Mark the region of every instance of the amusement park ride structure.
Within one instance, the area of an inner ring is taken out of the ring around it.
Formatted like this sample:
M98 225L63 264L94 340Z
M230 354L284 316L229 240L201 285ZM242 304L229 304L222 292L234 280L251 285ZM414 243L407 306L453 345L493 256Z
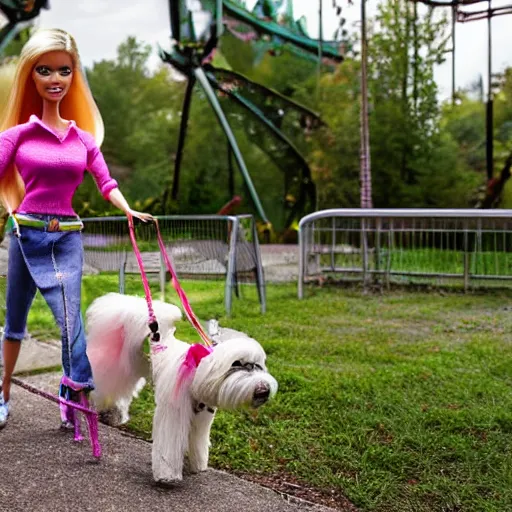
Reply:
M182 112L180 133L174 171L172 199L177 199L180 183L180 170L187 131L191 100L196 86L203 91L215 113L228 142L228 166L230 195L234 195L233 158L242 175L244 188L259 218L264 222L286 228L298 221L303 214L316 208L316 193L309 166L292 139L298 125L304 130L311 130L323 125L317 114L287 97L225 66L215 65L215 52L222 51L224 36L228 36L239 45L251 45L259 55L281 55L286 50L299 58L334 67L344 59L339 50L343 33L339 32L340 39L335 41L313 40L307 33L303 20L294 19L292 0L258 0L250 12L244 2L233 0L202 0L193 7L185 0L169 0L172 44L171 51L161 51L161 58L183 73L187 79L187 87ZM265 152L281 171L282 184L276 183L276 187L282 191L280 200L274 196L273 201L282 203L281 219L270 218L260 199L265 194L268 205L269 190L262 189L249 172L231 125L236 116L228 115L234 108L243 113L245 127L249 127L252 141ZM334 11L339 15L342 11L333 2ZM202 26L197 20L203 20Z
M457 95L456 88L455 63L456 61L456 24L483 20L487 20L488 30L487 44L488 56L487 83L486 122L486 157L487 179L489 184L495 183L494 172L493 122L493 78L494 78L492 66L492 18L503 15L512 14L512 4L493 7L493 0L412 0L424 4L432 8L444 7L451 9L452 21L452 101L455 105ZM481 9L482 4L487 4L487 8ZM488 203L494 198L489 198ZM483 205L489 207L491 204ZM510 165L509 169L508 176L510 173Z
M225 34L238 45L250 45L262 55L281 55L284 51L317 64L319 73L322 66L333 68L343 60L340 49L345 31L341 25L334 41L324 41L322 33L318 41L308 35L303 19L295 20L293 10L293 0L257 0L250 11L244 0L169 0L171 39L171 50L160 50L161 58L183 74L188 79L181 116L181 126L176 154L172 184L162 198L163 208L171 200L177 200L180 186L180 175L192 99L195 91L201 91L211 105L227 141L227 160L228 176L226 187L230 198L243 194L262 222L285 228L296 223L303 214L316 208L316 192L308 163L293 140L300 132L309 133L324 124L316 113L291 99L237 72L236 66L216 66L215 54L222 51L222 39ZM250 174L231 125L241 115L244 119L244 128L251 131L251 141L259 146L279 170L281 177L275 177L274 196ZM0 33L0 53L24 23L37 17L41 9L50 7L47 0L0 0L0 8L8 21ZM234 168L236 164L241 174L243 192L235 190ZM333 11L342 21L339 0L332 0ZM272 204L272 215L267 214L264 202Z
M24 27L26 23L36 18L39 14L42 8L49 8L48 4L48 0L0 0L0 10L8 21L0 30L0 54L20 29Z
M181 125L175 160L172 187L165 191L161 204L178 199L181 168L192 99L195 90L201 90L209 102L226 137L228 176L226 187L230 198L239 196L235 186L235 162L242 176L244 191L258 217L265 223L276 223L267 213L259 197L266 192L251 176L230 123L242 113L246 129L251 128L254 140L280 170L282 183L277 185L281 195L282 212L277 224L286 228L297 222L300 217L316 208L316 192L309 165L292 140L299 127L310 132L323 124L316 113L288 97L264 86L230 68L216 65L215 54L222 51L223 36L227 35L241 44L250 44L261 54L279 55L284 51L316 63L319 77L322 66L333 68L342 62L346 35L341 5L351 4L353 0L332 0L332 14L338 18L339 26L332 41L324 41L322 25L325 14L322 0L318 0L319 22L319 37L315 40L308 35L303 19L295 20L293 10L293 0L257 0L251 11L244 0L169 0L171 36L171 50L160 50L160 57L187 77L187 84L181 115ZM499 177L494 177L493 124L492 25L492 18L512 13L512 5L493 7L492 0L412 0L415 9L421 3L432 9L442 7L452 10L452 102L456 102L455 58L456 54L456 24L487 19L488 29L488 74L486 112L486 153L488 193L481 207L490 207L510 174L509 159ZM361 110L360 184L361 208L372 207L368 116L367 69L368 49L366 11L367 0L361 0ZM0 10L8 21L0 30L0 54L18 31L39 15L41 9L50 7L48 0L0 0ZM237 117L229 114L232 109L238 109ZM477 9L483 3L488 5L486 9Z

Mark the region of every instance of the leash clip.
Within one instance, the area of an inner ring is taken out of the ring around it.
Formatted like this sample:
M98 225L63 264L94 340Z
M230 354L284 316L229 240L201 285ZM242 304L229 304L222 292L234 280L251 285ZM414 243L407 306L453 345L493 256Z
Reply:
M158 321L154 320L149 323L149 327L151 332L150 338L151 342L159 342L160 340L160 333L158 332L159 328Z

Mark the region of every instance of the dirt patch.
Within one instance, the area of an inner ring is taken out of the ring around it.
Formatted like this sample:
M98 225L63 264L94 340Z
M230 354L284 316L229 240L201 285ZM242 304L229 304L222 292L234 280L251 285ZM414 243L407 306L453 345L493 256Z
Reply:
M257 474L250 474L235 472L236 476L269 488L288 497L296 498L305 501L318 505L322 505L337 510L345 512L358 512L358 509L339 491L334 489L328 490L324 490L318 489L298 480L293 476L286 474L273 474L269 475Z

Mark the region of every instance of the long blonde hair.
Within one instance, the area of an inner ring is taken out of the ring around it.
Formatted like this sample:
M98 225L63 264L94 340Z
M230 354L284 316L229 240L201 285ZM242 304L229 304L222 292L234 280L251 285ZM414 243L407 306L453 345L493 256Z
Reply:
M60 103L60 115L65 119L74 120L77 126L93 135L98 145L103 141L104 127L102 119L91 92L82 69L76 43L73 37L65 31L58 29L42 29L35 32L23 47L17 65L6 106L0 124L0 132L28 121L33 113L41 119L43 111L43 101L36 89L32 76L33 68L42 55L54 51L65 51L71 56L73 63L73 78L69 91ZM0 198L7 210L11 213L18 207L24 197L25 191L23 181L16 167L12 164L0 181Z

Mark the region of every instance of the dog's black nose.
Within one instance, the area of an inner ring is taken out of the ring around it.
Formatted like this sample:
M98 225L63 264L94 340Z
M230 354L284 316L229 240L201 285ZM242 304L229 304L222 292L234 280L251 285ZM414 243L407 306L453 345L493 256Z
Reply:
M264 383L260 383L256 388L253 395L253 406L257 407L265 403L269 399L270 393L270 388L268 384Z

